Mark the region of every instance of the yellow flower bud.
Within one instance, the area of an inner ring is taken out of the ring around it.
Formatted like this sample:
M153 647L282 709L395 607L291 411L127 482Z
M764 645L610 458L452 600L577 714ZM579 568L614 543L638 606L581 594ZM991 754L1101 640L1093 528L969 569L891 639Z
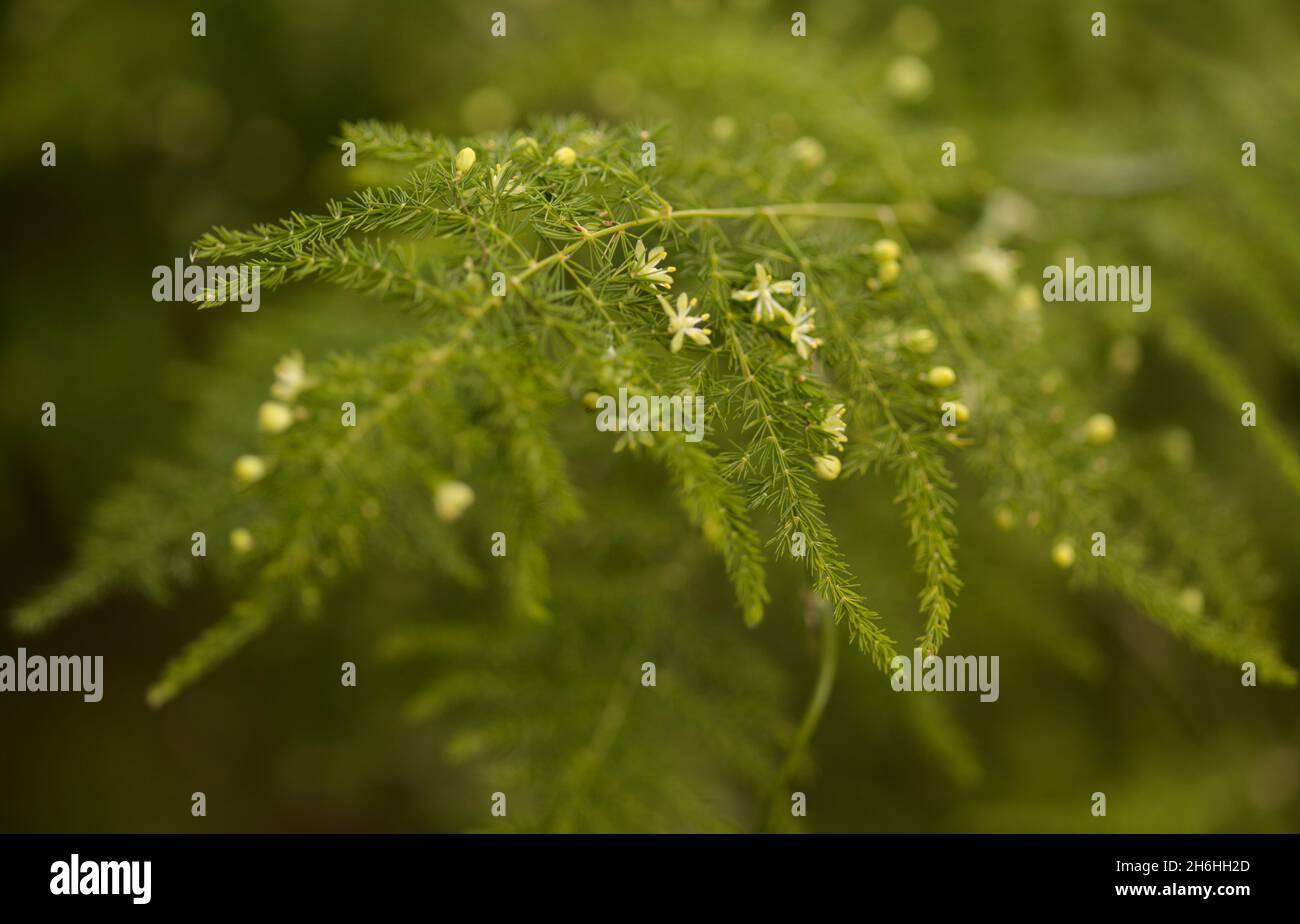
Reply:
M905 103L915 103L923 100L931 93L933 78L930 69L922 59L912 55L904 55L895 59L889 66L886 77L887 86L891 94L897 99Z
M957 424L963 424L968 422L970 418L970 412L968 407L961 402L957 401L952 402L940 402L940 409L944 409L943 405L951 403L954 419Z
M795 159L808 169L815 169L821 166L825 162L826 154L825 148L817 139L810 137L802 137L794 142L791 147L791 151Z
M834 480L839 476L842 467L841 460L835 455L819 455L813 457L815 472L818 477L824 480Z
M1088 443L1095 445L1105 445L1115 438L1116 426L1114 419L1109 415L1100 413L1092 416L1085 422L1085 437Z
M235 477L239 482L245 485L250 485L259 481L266 475L267 465L261 457L254 455L249 454L240 456L235 462L233 469Z
M897 261L901 254L901 249L899 244L893 240L887 238L876 241L872 247L872 254L878 262Z
M471 147L465 147L458 152L455 158L455 168L458 175L464 175L473 167L476 161L476 153Z
M1061 569L1067 569L1071 567L1075 560L1075 551L1072 542L1066 539L1062 539L1055 544L1051 552L1052 561Z
M910 351L924 355L933 352L937 345L937 338L931 330L922 328L907 332L902 335L902 344Z
M882 284L890 284L894 282L899 278L901 270L900 264L894 260L889 260L881 263L878 272L878 277Z
M556 150L552 158L554 162L563 167L568 167L574 165L576 158L576 153L572 147L565 146Z
M589 391L583 395L582 400L583 405L589 410L597 410L600 396L596 391Z
M998 529L1004 532L1008 532L1013 528L1015 521L1014 515L1012 511L1005 507L1000 507L995 510L993 517L994 523Z
M266 401L260 405L258 413L258 423L262 432L270 434L279 434L288 429L293 423L293 416L291 408L286 403L275 401Z
M1198 616L1202 613L1204 606L1204 596L1201 590L1195 587L1187 587L1179 594L1178 599L1180 606L1190 614Z
M464 512L475 501L475 494L472 488L463 482L453 480L444 482L438 486L435 492L434 505L437 517L444 522L451 522L459 518Z
M956 380L956 373L951 367L945 366L937 366L932 368L924 375L924 379L930 386L940 389L947 388L953 385Z
M232 530L229 536L229 541L232 549L239 555L246 555L252 551L255 545L255 541L252 533L246 528L240 527Z

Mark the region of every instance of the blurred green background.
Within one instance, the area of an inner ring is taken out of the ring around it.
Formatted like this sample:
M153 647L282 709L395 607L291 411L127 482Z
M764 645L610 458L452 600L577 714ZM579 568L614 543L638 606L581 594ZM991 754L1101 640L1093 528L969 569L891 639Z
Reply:
M343 119L379 118L454 136L514 126L554 112L679 127L684 141L723 115L780 135L822 137L839 169L876 170L876 152L836 146L836 126L869 110L922 182L943 193L937 145L955 137L978 186L1013 186L1038 204L1044 255L1058 242L1082 241L1099 259L1156 265L1155 306L1196 308L1294 433L1300 432L1300 346L1295 344L1300 126L1300 11L1293 2L854 2L478 3L252 2L208 6L206 38L190 37L190 4L18 0L2 13L0 184L8 211L0 363L2 610L6 611L62 572L93 504L142 459L184 452L188 424L217 400L252 409L280 353L382 342L404 319L359 297L303 287L268 294L256 316L152 302L150 273L215 223L234 227L318 206L351 188L332 142ZM843 649L838 683L799 787L809 793L809 831L1300 831L1300 714L1294 689L1242 689L1236 672L1189 650L1113 597L1066 593L1039 536L997 533L969 477L960 496L962 594L953 623L953 651L1002 654L1002 698L994 705L896 696L862 657ZM443 728L409 724L399 708L419 682L418 665L391 666L375 657L376 641L414 608L478 607L468 596L391 583L347 588L311 626L287 620L163 711L146 709L143 691L169 656L222 613L231 596L217 585L187 589L167 609L116 596L34 639L0 628L0 652L104 654L107 695L93 707L72 696L0 696L0 831L443 831L481 825L490 785L443 757ZM1183 428L1218 489L1258 530L1280 582L1274 600L1289 662L1300 660L1299 502L1261 457L1233 445L1198 376L1146 339L1141 367L1124 388L1099 380L1123 426ZM765 690L797 722L816 669L793 568L775 569L769 618L756 633L743 630L715 561L691 572L691 587L645 587L646 597L670 611L731 621L735 647L754 647L780 670ZM915 579L890 489L867 479L827 490L849 557L881 612L913 614ZM592 516L656 506L665 482L652 471L602 466L587 486ZM933 87L901 101L889 74L904 54L924 61ZM346 691L336 681L340 660L358 662L361 685ZM1108 7L1108 37L1089 35L1091 11ZM1106 819L1089 816L1089 794L1103 790L1110 801ZM1258 143L1260 167L1239 167L1241 141ZM207 793L209 818L190 818L190 792ZM58 403L58 428L39 427L41 402ZM508 13L508 37L489 37L493 10ZM808 14L808 37L790 39L792 11ZM43 141L58 144L58 168L39 166ZM556 685L585 670L556 665ZM1072 331L1057 329L1067 358Z

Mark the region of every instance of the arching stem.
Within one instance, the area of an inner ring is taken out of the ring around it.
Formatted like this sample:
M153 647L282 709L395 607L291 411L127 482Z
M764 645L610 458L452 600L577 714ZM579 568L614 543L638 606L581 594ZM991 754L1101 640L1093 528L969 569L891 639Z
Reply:
M836 675L839 651L838 628L823 600L815 599L813 611L820 624L820 654L818 671L813 691L796 734L781 768L770 787L767 803L769 807L766 829L773 831L779 812L789 811L787 787L803 760L830 698Z

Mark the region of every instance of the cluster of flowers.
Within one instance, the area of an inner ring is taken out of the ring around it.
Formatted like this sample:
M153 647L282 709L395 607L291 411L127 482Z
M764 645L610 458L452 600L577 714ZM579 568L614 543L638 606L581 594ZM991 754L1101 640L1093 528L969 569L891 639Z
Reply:
M793 314L777 301L777 296L793 295L795 285L793 280L774 281L766 265L755 264L755 278L748 287L731 292L734 300L754 303L753 321L758 324L778 325L794 346L800 357L806 360L822 342L813 336L815 308L808 308L801 299ZM702 325L710 318L709 314L693 314L699 302L685 293L679 293L675 305L662 295L655 293L668 319L667 333L672 352L678 352L688 338L694 344L704 346L709 344L712 331ZM661 265L668 255L661 245L647 251L643 243L639 240L635 246L630 277L657 289L672 289L675 267Z
M731 292L733 300L754 303L752 321L757 324L777 327L790 340L801 359L808 360L823 341L813 336L815 308L809 308L801 297L793 314L777 300L777 296L792 296L795 291L795 280L775 280L766 266L759 262L755 267L755 276L750 286ZM694 314L699 300L680 292L674 307L663 295L655 293L668 319L667 333L672 353L680 351L687 339L699 346L709 345L712 331L702 325L709 320L710 314ZM639 240L635 246L631 277L655 288L671 289L675 267L661 265L667 257L665 248L657 246L648 251ZM845 404L836 404L828 412L818 428L830 437L836 450L840 450L846 441ZM838 455L813 455L814 471L823 479L830 480L838 477L842 466Z

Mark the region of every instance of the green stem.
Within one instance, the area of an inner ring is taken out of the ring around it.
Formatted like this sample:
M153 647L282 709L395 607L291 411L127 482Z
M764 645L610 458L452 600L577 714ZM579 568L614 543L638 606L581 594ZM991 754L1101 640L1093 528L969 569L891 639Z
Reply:
M788 810L785 803L785 790L802 761L827 705L834 685L838 661L839 642L836 622L819 599L818 614L820 621L820 656L818 672L812 694L804 713L801 723L781 768L771 785L767 829L772 830L779 812Z
M763 216L795 216L821 218L860 219L882 223L899 221L903 215L921 217L923 212L906 205L895 206L858 203L796 203L741 207L707 208L674 211L670 208L658 214L627 221L593 231L585 232L583 237L529 266L511 280L516 288L526 279L545 268L567 258L586 243L634 228L655 224L668 224L675 220L721 218L751 218Z

